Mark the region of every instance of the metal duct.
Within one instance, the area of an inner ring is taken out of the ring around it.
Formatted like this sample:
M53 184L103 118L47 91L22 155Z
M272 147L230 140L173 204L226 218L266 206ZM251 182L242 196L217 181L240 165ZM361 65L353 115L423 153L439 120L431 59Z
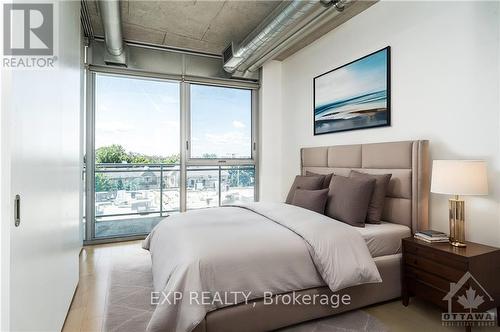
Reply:
M283 40L274 45L272 49L260 55L258 59L250 59L249 66L246 63L241 66L241 70L253 72L258 70L264 63L273 58L292 45L301 38L303 34L307 35L324 24L343 11L346 2L341 0L339 1L335 1L332 5L328 5L328 7L333 6L338 10L332 11L324 11L320 13L307 23L300 29L300 33L296 33L292 34Z
M104 31L104 35L107 52L105 59L106 64L126 66L126 54L123 40L121 20L120 4L120 0L99 0L98 3L99 8Z
M343 10L345 4L350 0L292 0L283 4L285 8L277 7L278 15L274 12L260 25L242 42L240 47L233 51L232 57L227 60L224 64L224 68L227 72L239 75L243 75L248 69L252 71L256 69L255 63L263 64L260 60L264 57L268 60L270 54L278 54L270 49L271 46L275 47L279 46L280 50L286 45L297 38L303 28L310 29L314 22L325 17L325 14L330 13L334 15Z
M231 73L235 72L243 62L265 44L269 43L281 33L304 17L313 7L319 3L319 0L311 0L307 1L301 0L292 0L280 13L270 20L264 28L260 26L245 39L232 55L232 56L224 65L224 70Z

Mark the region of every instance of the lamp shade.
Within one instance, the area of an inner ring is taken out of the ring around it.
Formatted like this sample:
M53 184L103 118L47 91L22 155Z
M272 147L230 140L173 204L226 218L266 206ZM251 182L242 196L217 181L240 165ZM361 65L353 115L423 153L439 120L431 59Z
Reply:
M488 189L486 162L481 160L434 160L433 163L432 173L431 190L434 193L457 195L488 195Z

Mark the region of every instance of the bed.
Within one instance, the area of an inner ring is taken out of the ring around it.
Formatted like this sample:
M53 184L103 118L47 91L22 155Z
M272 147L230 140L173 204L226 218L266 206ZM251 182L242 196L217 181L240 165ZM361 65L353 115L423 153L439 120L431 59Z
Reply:
M156 227L145 242L144 247L151 251L155 291L164 291L163 305L158 305L148 327L148 331L193 331L197 332L254 331L267 331L393 299L400 296L401 239L428 226L429 169L428 141L411 141L305 148L301 150L301 173L312 172L323 174L332 173L347 176L352 169L375 174L392 173L386 196L382 224L358 228L337 222L317 213L285 204L257 203L192 212L178 216L179 220L170 220ZM221 289L234 290L240 288L251 290L251 296L227 301L222 305L211 303L194 304L185 302L173 305L166 301L172 290L216 291ZM334 306L329 303L288 303L283 295L292 293L299 298L330 298L348 295L351 299L349 305ZM263 296L263 290L269 290L273 296Z

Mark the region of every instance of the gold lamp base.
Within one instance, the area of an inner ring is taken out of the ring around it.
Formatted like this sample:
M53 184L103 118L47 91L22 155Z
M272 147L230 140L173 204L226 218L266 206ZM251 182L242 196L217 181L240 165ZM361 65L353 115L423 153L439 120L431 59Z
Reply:
M466 247L465 240L465 200L460 200L457 194L453 199L449 199L449 214L450 236L449 241L451 245L458 247Z
M463 243L456 241L451 241L450 239L450 243L452 246L459 247L466 247L466 245L467 244Z

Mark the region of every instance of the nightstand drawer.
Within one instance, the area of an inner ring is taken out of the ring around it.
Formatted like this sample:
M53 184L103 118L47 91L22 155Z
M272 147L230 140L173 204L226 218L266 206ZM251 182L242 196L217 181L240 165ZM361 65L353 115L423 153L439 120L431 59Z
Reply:
M416 268L406 265L405 268L405 277L415 279L415 280L431 286L436 288L446 293L450 290L450 281Z
M412 279L408 279L407 283L408 289L411 293L416 294L421 297L439 306L444 309L447 309L447 302L443 301L443 299L447 293L432 287L416 280ZM453 307L457 307L454 304Z
M412 243L404 243L404 250L409 253L417 256L432 260L444 265L449 266L458 270L465 271L467 270L467 262L458 260L448 256L444 253L438 250L435 250L428 248Z
M442 263L409 253L405 253L404 259L405 263L419 270L422 270L429 273L440 276L445 279L450 281L457 282L463 275L467 271L453 268Z

